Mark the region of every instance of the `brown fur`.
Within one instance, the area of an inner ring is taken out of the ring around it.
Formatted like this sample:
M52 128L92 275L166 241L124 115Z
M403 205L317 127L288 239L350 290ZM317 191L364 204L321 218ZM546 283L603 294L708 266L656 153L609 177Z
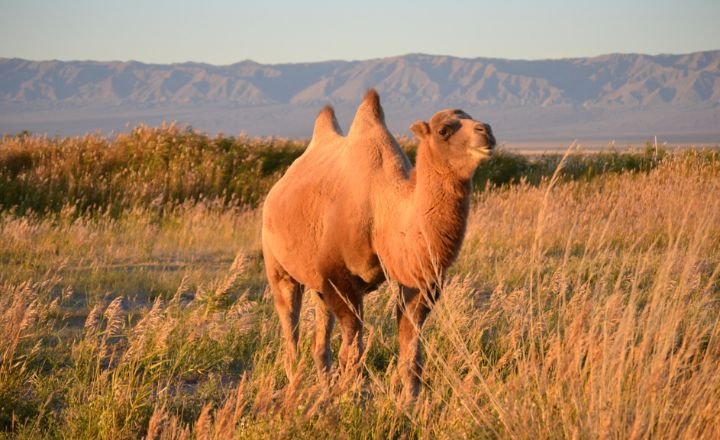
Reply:
M291 377L297 350L299 312L303 287L316 293L316 337L313 351L318 370L322 375L330 369L330 336L336 316L340 324L343 339L339 355L341 367L356 367L362 351L362 304L364 295L376 289L388 277L399 282L398 315L400 346L399 368L408 394L417 394L422 366L419 332L438 293L438 280L457 256L465 231L473 173L480 162L488 157L495 141L489 126L473 120L461 110L445 110L434 115L428 123L419 120L411 128L420 141L415 170L386 127L378 93L370 89L359 107L347 137L342 136L332 108L327 106L318 115L311 141L305 153L297 159L269 193L263 208L262 242L267 274L286 341L286 371Z

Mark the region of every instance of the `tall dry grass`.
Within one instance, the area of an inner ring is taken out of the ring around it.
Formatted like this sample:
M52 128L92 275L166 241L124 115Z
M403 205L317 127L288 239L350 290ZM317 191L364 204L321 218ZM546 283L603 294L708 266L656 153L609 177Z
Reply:
M365 312L367 345L362 379L334 377L328 386L316 379L311 356L312 304L303 307L300 374L289 384L283 373L280 332L257 262L257 216L233 223L234 214L189 206L178 210L172 221L148 221L152 211L140 211L109 223L97 218L57 222L53 219L4 217L0 223L2 237L12 237L12 252L1 254L2 268L22 267L23 275L1 274L3 334L15 334L0 346L10 360L0 367L0 390L14 390L2 408L4 435L20 437L123 438L585 438L717 438L720 434L720 381L717 372L720 361L720 198L720 162L690 153L666 158L648 173L609 174L594 180L517 185L478 194L472 211L466 241L422 336L426 351L425 385L414 407L400 405L393 285L368 296ZM134 279L140 275L113 265L124 258L145 262L158 255L187 255L215 248L223 270L166 268L178 276L174 291L150 291L146 302L131 300L133 283L120 285L111 295L101 294L103 282L86 283L83 322L74 329L63 324L63 316L78 299L72 284L86 281L71 274L78 261ZM53 258L63 266L39 264L36 271L24 259ZM84 261L76 248L92 243L93 252ZM14 259L25 245L41 249ZM67 243L52 249L49 243L66 236ZM237 248L223 251L222 241ZM339 334L332 342L337 353ZM145 251L134 248L142 241Z

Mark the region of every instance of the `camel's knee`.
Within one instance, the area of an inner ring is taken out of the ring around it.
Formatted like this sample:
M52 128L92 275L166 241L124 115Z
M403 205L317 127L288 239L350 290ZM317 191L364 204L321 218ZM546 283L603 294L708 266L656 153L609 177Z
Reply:
M331 359L332 353L330 345L330 332L318 334L318 329L316 329L316 339L313 348L313 358L319 374L324 374L329 372L331 367Z
M297 345L291 341L286 340L284 357L284 367L286 375L289 379L292 379L295 373L296 366L298 357Z
M364 350L364 346L361 326L353 324L352 328L343 328L343 338L339 354L339 361L341 369L345 371L358 369Z
M327 375L331 369L331 351L324 346L322 347L315 347L313 351L313 356L314 362L319 376L323 376Z

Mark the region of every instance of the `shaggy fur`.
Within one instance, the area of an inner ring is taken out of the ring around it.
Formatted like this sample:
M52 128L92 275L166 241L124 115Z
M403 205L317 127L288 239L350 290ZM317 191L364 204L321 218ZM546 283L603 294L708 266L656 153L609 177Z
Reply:
M471 192L471 178L478 164L488 157L495 141L489 125L473 120L461 110L444 110L434 115L429 122L417 121L411 128L420 141L415 169L386 127L378 93L370 89L359 107L347 137L343 137L331 106L327 106L318 115L310 144L268 194L263 209L262 243L267 274L286 341L286 372L292 377L299 333L298 322L302 294L305 289L312 291L316 301L316 327L314 357L319 373L323 376L330 368L330 336L336 317L343 332L339 358L342 368L355 368L363 351L362 330L362 297L377 288L388 276L399 283L398 314L400 346L399 367L406 391L413 396L417 394L422 364L419 332L438 293L438 280L457 256L464 236Z

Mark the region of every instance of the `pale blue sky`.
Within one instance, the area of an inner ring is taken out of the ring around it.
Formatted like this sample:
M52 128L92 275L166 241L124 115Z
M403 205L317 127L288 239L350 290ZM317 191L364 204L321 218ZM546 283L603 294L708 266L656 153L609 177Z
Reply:
M506 0L480 1L453 0L415 1L366 0L362 2L266 0L245 1L131 0L0 0L0 57L18 57L36 60L52 59L71 60L134 60L153 63L196 61L224 65L247 59L265 63L366 59L417 52L472 57L494 57L518 59L534 59L591 56L609 53L682 53L720 48L720 0L633 0L575 1L569 0L525 1Z

